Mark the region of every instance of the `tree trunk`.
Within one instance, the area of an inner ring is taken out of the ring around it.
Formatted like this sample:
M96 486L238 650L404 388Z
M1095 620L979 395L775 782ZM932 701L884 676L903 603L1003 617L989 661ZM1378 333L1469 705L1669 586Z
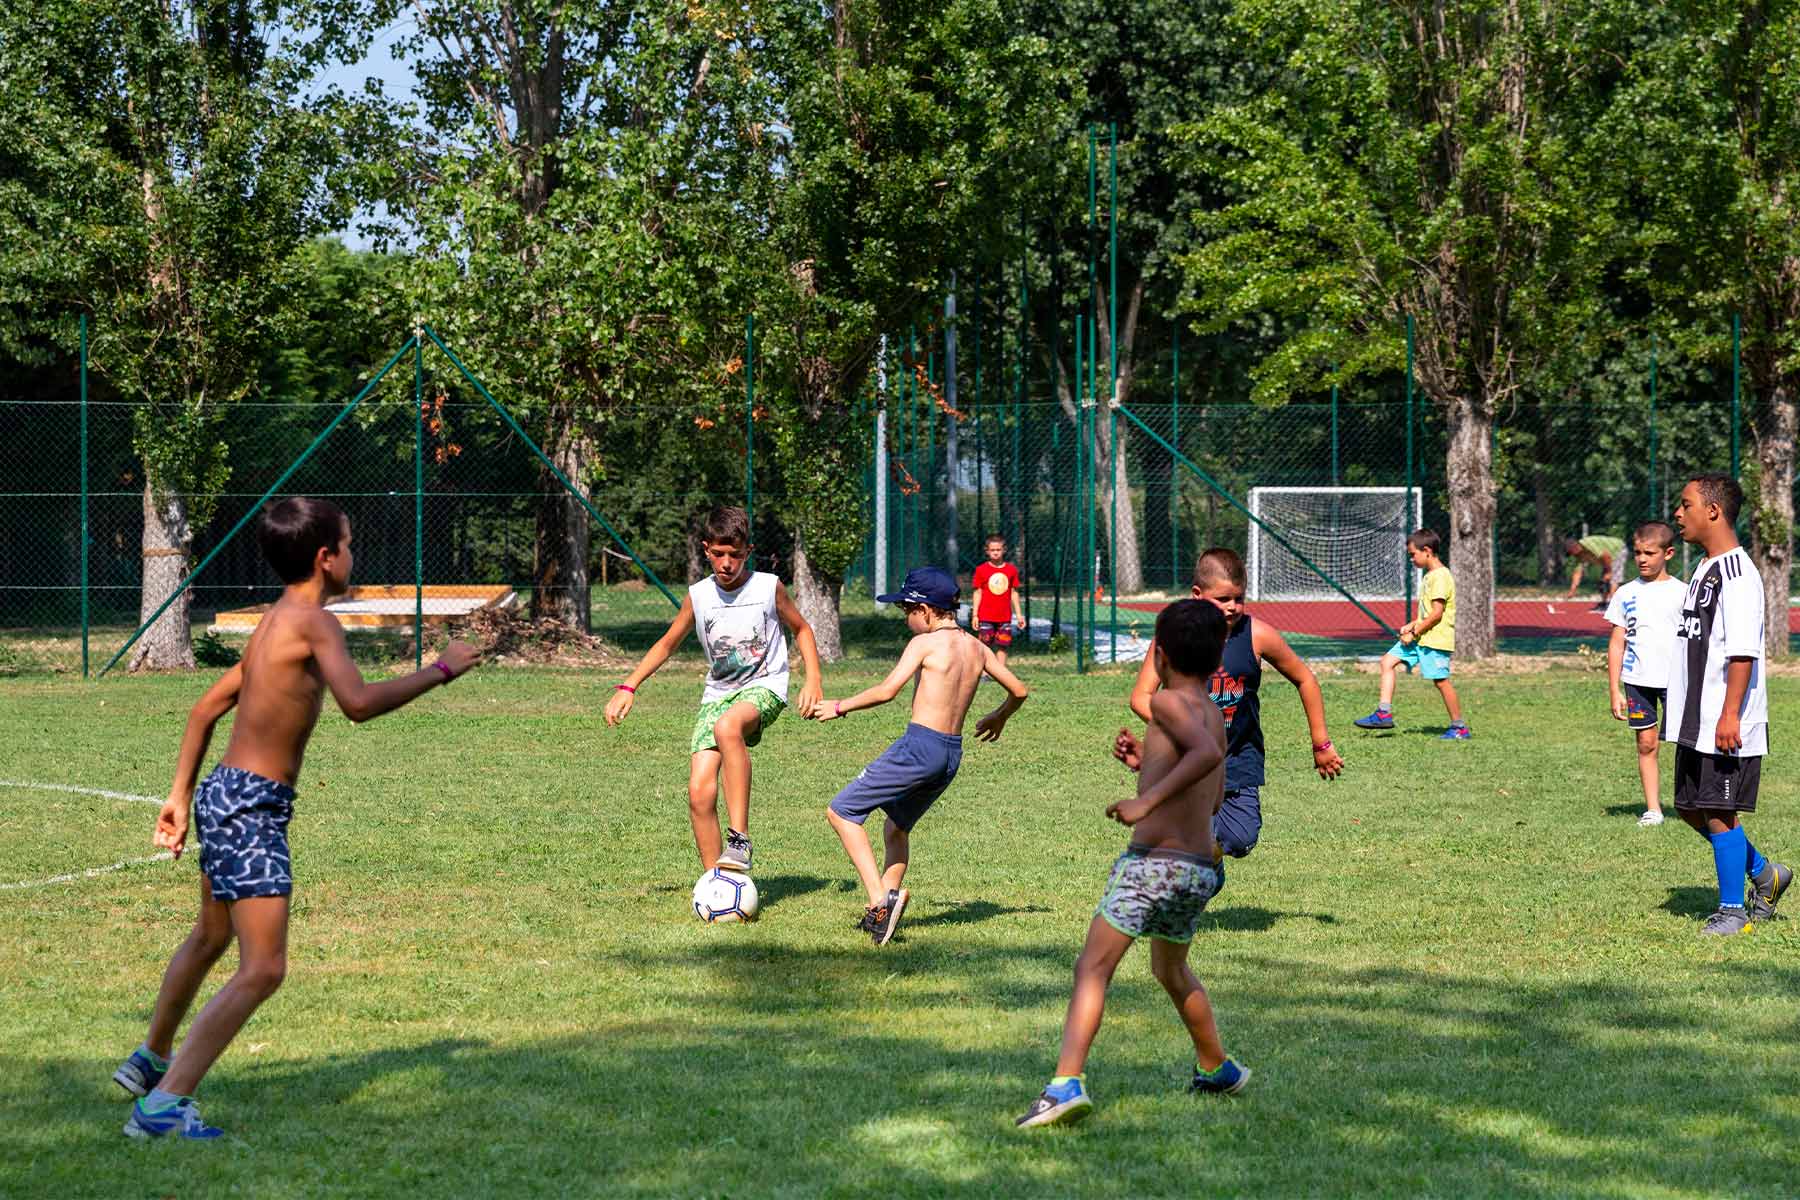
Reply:
M814 569L806 552L804 534L796 532L792 557L792 574L794 582L794 601L801 614L812 628L821 662L837 662L843 659L840 625L840 601L842 580L829 577Z
M1101 465L1115 462L1111 450L1111 416L1101 409L1096 424L1099 461L1095 474L1100 527L1097 532L1097 541L1110 543L1114 530L1112 514L1117 511L1116 540L1108 565L1118 593L1140 593L1145 589L1135 510L1132 504L1128 475L1129 430L1125 418L1117 421L1118 450L1115 471Z
M539 468L539 497L536 507L536 552L532 607L534 620L551 619L584 632L589 630L590 600L588 563L590 531L586 510L548 469ZM580 487L586 475L586 443L573 427L573 413L566 403L553 406L544 451L564 476Z
M1765 597L1765 656L1785 656L1789 650L1789 600L1793 551L1795 455L1797 426L1800 422L1800 398L1792 379L1780 379L1765 392L1767 398L1753 427L1758 465L1757 493L1751 497L1750 550L1762 580Z
M1492 462L1493 440L1493 408L1482 398L1457 396L1447 403L1449 439L1446 474L1449 488L1450 540L1449 565L1455 578L1457 610L1455 655L1461 661L1485 659L1495 653L1493 541L1496 506Z
M140 624L148 620L182 584L193 539L184 501L179 495L159 496L151 481L147 480L143 495L142 572ZM185 589L137 642L127 669L190 670L196 666L189 622L191 591Z

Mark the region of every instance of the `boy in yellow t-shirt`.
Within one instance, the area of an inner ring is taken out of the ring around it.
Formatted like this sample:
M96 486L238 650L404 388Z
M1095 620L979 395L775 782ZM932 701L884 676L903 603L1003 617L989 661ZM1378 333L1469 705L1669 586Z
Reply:
M1458 698L1450 679L1456 608L1454 579L1437 554L1442 541L1435 532L1424 528L1409 535L1406 548L1413 567L1426 572L1414 619L1401 626L1399 640L1380 660L1382 674L1379 701L1374 713L1353 722L1359 729L1393 729L1392 700L1398 668L1404 666L1410 671L1416 666L1423 677L1436 683L1451 720L1441 740L1466 740L1473 736L1462 715Z

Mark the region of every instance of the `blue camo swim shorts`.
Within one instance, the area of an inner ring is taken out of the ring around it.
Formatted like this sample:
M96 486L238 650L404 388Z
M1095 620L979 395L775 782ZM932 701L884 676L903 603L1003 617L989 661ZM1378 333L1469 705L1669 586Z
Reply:
M1150 848L1133 843L1115 862L1096 914L1122 933L1133 938L1147 937L1175 943L1191 942L1205 907L1223 886L1223 866L1182 851Z
M288 895L293 890L287 832L296 791L290 786L241 769L221 765L214 768L197 789L194 806L200 846L200 866L215 899L225 901Z

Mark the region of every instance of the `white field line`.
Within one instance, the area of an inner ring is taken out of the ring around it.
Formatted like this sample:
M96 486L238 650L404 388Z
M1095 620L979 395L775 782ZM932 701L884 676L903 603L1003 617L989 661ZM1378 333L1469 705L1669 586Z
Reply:
M150 856L124 859L112 864L37 880L0 883L0 891L20 890L72 882L155 862L173 859L173 854L166 850ZM12 788L97 796L103 798L143 803L162 804L161 800L155 797L115 791L52 783L0 780L0 788Z

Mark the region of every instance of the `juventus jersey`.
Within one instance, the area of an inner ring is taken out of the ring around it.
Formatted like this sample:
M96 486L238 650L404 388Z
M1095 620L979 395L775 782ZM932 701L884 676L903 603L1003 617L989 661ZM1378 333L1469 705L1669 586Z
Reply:
M1662 738L1711 756L1721 754L1714 737L1725 699L1727 663L1730 658L1751 659L1750 680L1740 706L1741 758L1766 755L1767 698L1764 655L1764 598L1761 578L1743 547L1735 547L1721 555L1701 561L1688 586L1680 618L1677 643L1671 660Z

